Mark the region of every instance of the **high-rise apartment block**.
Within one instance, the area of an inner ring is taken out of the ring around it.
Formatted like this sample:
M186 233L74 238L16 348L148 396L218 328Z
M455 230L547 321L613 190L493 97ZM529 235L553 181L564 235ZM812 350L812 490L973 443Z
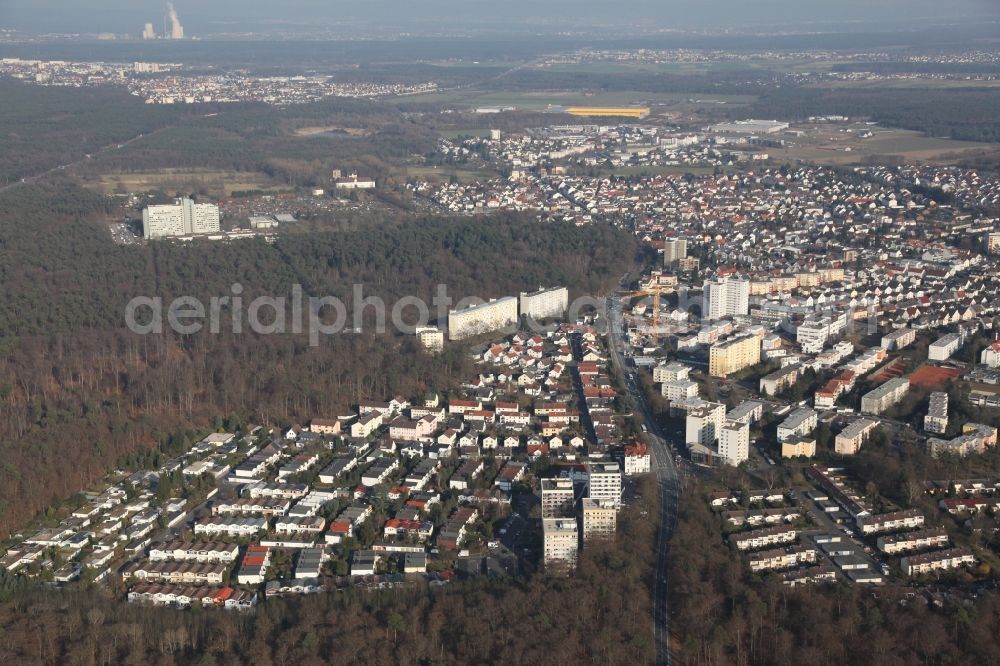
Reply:
M736 421L726 421L720 432L718 446L719 457L727 464L737 466L749 458L749 451L750 437L748 424Z
M541 503L541 512L542 518L550 518L569 517L574 515L574 489L572 480L565 478L553 478L549 479L541 479L540 483Z
M990 232L986 237L986 244L988 253L993 254L1000 254L1000 232Z
M597 500L585 497L582 501L582 537L585 544L589 541L596 539L613 539L616 529L617 509L614 502L610 500Z
M928 432L939 434L944 434L948 426L948 394L944 392L934 392L930 394L930 398L928 410L924 418L924 429Z
M448 317L448 334L450 341L459 340L497 330L518 323L518 299L514 297L504 297L489 302L470 306L462 309L450 311Z
M521 292L519 309L522 316L529 316L535 319L541 319L563 317L568 309L568 291L564 286L548 289L541 288L537 291L531 293Z
M561 570L574 567L577 561L579 546L579 534L576 518L542 518L543 534L543 561L546 569Z
M663 260L664 266L676 266L683 259L687 257L687 239L668 239L664 241Z
M617 462L599 462L587 464L588 478L588 498L598 500L610 500L614 502L616 507L620 507L622 490L622 475L620 467Z
M725 377L731 374L760 363L761 357L761 338L755 335L743 335L738 337L734 337L715 344L710 348L709 357L709 374L714 377Z
M702 319L713 320L731 316L746 315L749 311L749 302L750 284L749 280L732 278L725 278L715 281L705 281L703 296Z
M685 441L687 445L698 444L708 447L713 446L719 438L726 420L726 408L724 404L712 403L707 403L703 406L697 407L688 412L686 418L686 436Z
M220 231L220 215L218 205L203 203L196 203L188 198L182 198L172 205L149 205L143 211L143 234L146 239L195 235Z

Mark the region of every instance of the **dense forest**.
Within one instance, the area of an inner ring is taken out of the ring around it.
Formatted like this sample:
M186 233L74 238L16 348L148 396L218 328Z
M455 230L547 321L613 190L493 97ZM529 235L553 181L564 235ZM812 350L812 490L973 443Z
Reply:
M331 168L336 168L348 173L353 171L379 178L389 173L391 165L412 156L430 153L437 146L437 136L429 127L407 119L393 105L353 99L331 98L324 101L282 109L262 104L228 105L216 115L192 119L137 141L126 150L107 154L91 165L85 165L80 172L129 172L167 168L215 168L249 172L262 172L290 185L311 186L328 183ZM295 130L308 126L317 127L332 126L359 130L358 136L295 136Z
M207 303L211 297L229 295L234 282L243 285L247 299L261 294L290 297L292 284L301 284L306 295L342 297L352 318L352 284L364 284L364 295L379 296L390 304L401 296L418 296L429 303L438 284L446 284L451 298L506 296L543 285L566 284L577 294L608 290L632 264L637 245L632 237L609 227L544 224L515 215L470 219L427 218L345 232L288 235L271 244L259 240L191 244L160 242L141 247L115 247L101 223L105 199L61 181L47 187L25 186L0 194L0 431L3 462L0 466L0 533L7 533L57 498L71 496L129 452L156 445L172 430L236 414L265 423L302 423L317 414L338 415L360 399L442 390L468 375L468 357L459 346L436 358L418 352L409 337L370 334L374 312L366 311L366 333L324 336L312 347L306 333L281 335L233 334L227 325L217 334L137 336L125 329L124 306L135 296L162 296L166 304L176 296L192 295Z
M590 545L583 551L577 573L571 577L534 576L529 580L476 579L431 589L421 585L397 591L344 590L297 599L268 599L251 614L195 609L189 612L127 606L101 589L56 592L24 588L10 579L0 579L0 659L10 664L260 664L474 664L491 663L632 664L649 663L653 650L650 597L656 525L642 514L655 514L657 493L652 476L642 479L644 501L622 511L615 543Z
M0 126L4 130L0 135L0 185L83 159L85 155L95 153L100 149L167 126L193 111L189 108L145 105L142 100L121 90L109 89L64 89L38 86L0 78Z
M6 79L0 81L0 122L6 130L0 137L0 186L72 163L74 172L84 176L160 169L209 168L264 173L290 185L309 186L328 182L331 168L383 178L390 170L390 164L411 156L431 153L438 139L432 128L412 120L395 104L337 97L284 109L264 104L147 105L140 99L114 87L74 89L36 86ZM295 131L306 126L332 126L361 130L357 136L295 136ZM118 143L131 142L119 149Z

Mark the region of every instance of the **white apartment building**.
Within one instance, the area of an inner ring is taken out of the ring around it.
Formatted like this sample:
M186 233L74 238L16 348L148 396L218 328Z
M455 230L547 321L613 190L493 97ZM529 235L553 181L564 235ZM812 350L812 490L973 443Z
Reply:
M797 327L796 334L796 341L804 353L813 354L817 354L822 351L826 343L830 338L830 329L831 320L827 317L821 317L821 318L805 321Z
M383 423L383 414L380 412L372 412L367 414L360 416L358 420L351 424L350 429L350 434L352 438L360 439L369 437L381 427Z
M582 501L582 526L583 530L582 537L585 544L589 541L595 539L606 539L614 537L616 527L617 509L614 502L607 500L597 500L585 497Z
M433 353L441 352L444 347L444 332L439 328L432 326L425 326L415 328L415 334L419 345L424 349Z
M543 534L543 560L545 568L552 567L557 568L574 567L578 558L579 540L576 518L542 518Z
M725 423L726 417L725 405L716 403L706 403L706 405L694 408L687 413L686 422L686 433L685 442L689 447L694 444L711 447L718 439Z
M933 392L930 396L928 411L924 418L924 431L931 432L937 434L945 434L948 424L948 394L944 392Z
M470 306L463 309L450 311L448 317L448 334L449 340L459 340L503 328L518 323L518 299L513 297L504 297L485 303Z
M597 500L610 500L614 502L616 507L620 507L622 490L622 474L618 463L614 462L587 463L588 481L588 497Z
M908 391L910 386L909 381L904 378L893 378L864 395L861 400L861 413L879 415L890 407L901 401Z
M887 350L898 350L903 349L913 343L916 337L916 331L907 327L904 327L893 331L883 336L882 335L881 347Z
M703 296L702 319L713 320L731 316L746 315L749 311L749 302L750 282L744 279L724 278L717 281L707 281L704 286Z
M878 425L878 421L862 418L852 422L843 429L835 438L835 453L842 455L854 455L861 447Z
M675 265L687 256L687 239L668 239L664 241L663 260L663 264L668 267Z
M334 184L336 189L347 190L354 190L363 189L361 190L375 189L376 183L374 179L370 177L361 177L356 174L352 174L346 177L336 178Z
M220 231L220 217L218 205L203 203L194 203L190 198L181 198L173 205L149 205L143 211L143 234L146 239L181 236L216 232Z
M748 424L752 424L760 420L763 415L763 403L752 400L748 400L735 407L726 414L726 419L732 421L740 421Z
M678 400L696 398L699 394L699 388L697 383L691 380L683 379L684 380L669 381L663 382L661 386L661 395L671 401Z
M686 380L689 378L690 367L678 362L672 362L654 367L653 372L653 379L654 383L668 382Z
M929 345L928 350L928 359L932 361L945 361L961 348L963 341L963 336L958 333L951 333L940 338Z
M1000 232L991 232L986 235L986 242L987 252L991 254L1000 254Z
M927 444L929 452L932 456L936 457L943 453L947 453L959 456L967 456L973 454L981 454L988 448L997 444L997 429L987 425L971 423L967 423L962 425L962 434L950 440L944 440L936 438L929 438Z
M1000 341L996 341L984 349L980 356L980 363L991 368L996 368L1000 367Z
M557 518L573 516L575 500L573 483L571 479L565 478L547 478L540 480L541 508L542 518Z
M748 424L736 421L726 421L721 429L718 446L719 455L728 465L737 466L749 458L749 451L750 437Z
M804 436L810 434L817 426L818 420L818 416L817 412L809 408L803 407L795 410L781 423L777 426L777 437L780 443L795 436Z
M521 316L529 316L535 320L550 318L563 318L568 308L568 290L564 286L547 289L541 288L537 291L532 293L521 292L519 298L519 310Z

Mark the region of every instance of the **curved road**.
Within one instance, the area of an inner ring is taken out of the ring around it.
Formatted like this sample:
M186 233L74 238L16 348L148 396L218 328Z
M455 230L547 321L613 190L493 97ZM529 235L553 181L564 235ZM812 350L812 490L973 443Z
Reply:
M676 520L676 509L679 491L679 479L672 452L656 421L652 416L640 387L630 376L623 357L624 350L621 301L615 294L607 298L605 305L608 324L609 345L612 361L625 381L630 393L633 410L642 415L647 428L646 438L650 445L652 467L657 477L660 490L660 520L656 546L657 554L653 607L654 640L656 645L656 664L665 665L671 662L669 619L669 591L668 572L669 542Z

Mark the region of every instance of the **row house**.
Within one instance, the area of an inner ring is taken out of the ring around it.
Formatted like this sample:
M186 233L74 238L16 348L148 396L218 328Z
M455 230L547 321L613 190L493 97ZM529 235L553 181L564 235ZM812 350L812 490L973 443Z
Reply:
M472 507L458 507L452 514L442 528L437 540L437 543L440 548L451 549L458 549L461 545L464 539L468 526L472 524L478 517L479 513L477 509Z
M461 490L467 489L474 478L480 474L484 468L484 464L482 460L476 459L471 459L464 462L452 476L449 482L449 488Z
M221 584L227 568L225 564L206 562L147 561L127 568L123 573L123 578L128 579L133 578L140 581L154 581L178 584L182 583L191 584Z
M195 535L218 536L227 536L233 538L253 537L267 530L267 520L261 517L239 518L227 519L220 517L206 519L195 524L194 531Z
M923 513L915 509L908 509L899 511L862 517L857 521L863 534L867 535L876 533L911 529L923 526L925 519Z
M891 555L912 550L921 550L946 546L949 542L948 535L942 527L879 537L877 541L877 546L879 550L887 554Z
M908 576L913 576L951 569L974 564L976 559L968 548L953 548L917 555L913 555L901 558L900 566L904 574Z
M362 486L372 487L380 484L387 480L390 476L399 466L398 460L391 458L379 458L362 474L361 479Z
M739 551L756 550L772 545L795 542L798 533L795 528L784 526L777 526L771 528L767 528L729 535L729 540Z
M149 559L154 562L165 561L184 561L228 563L234 562L238 556L239 550L238 545L219 542L203 542L169 541L171 542L157 543L152 545L149 550Z
M240 498L230 501L221 501L214 504L212 508L213 515L226 516L245 516L258 515L268 517L273 517L287 514L292 503L287 500L268 498L253 499L249 498Z
M989 510L996 512L1000 506L1000 499L974 498L965 499L959 498L944 499L939 502L940 509L952 515L971 514L977 514L985 512Z
M221 607L226 609L243 610L250 609L256 606L257 596L255 592L246 590L236 590L230 587L194 587L183 585L141 583L132 588L127 595L128 602L182 608L187 608L197 604L207 607Z
M283 536L312 536L321 534L324 530L326 523L325 519L320 516L298 516L292 517L279 518L275 523L274 529L277 534Z
M749 556L748 561L749 567L752 572L770 571L791 568L807 563L816 563L819 554L816 549L805 546L799 546L786 549L773 549L754 553Z

